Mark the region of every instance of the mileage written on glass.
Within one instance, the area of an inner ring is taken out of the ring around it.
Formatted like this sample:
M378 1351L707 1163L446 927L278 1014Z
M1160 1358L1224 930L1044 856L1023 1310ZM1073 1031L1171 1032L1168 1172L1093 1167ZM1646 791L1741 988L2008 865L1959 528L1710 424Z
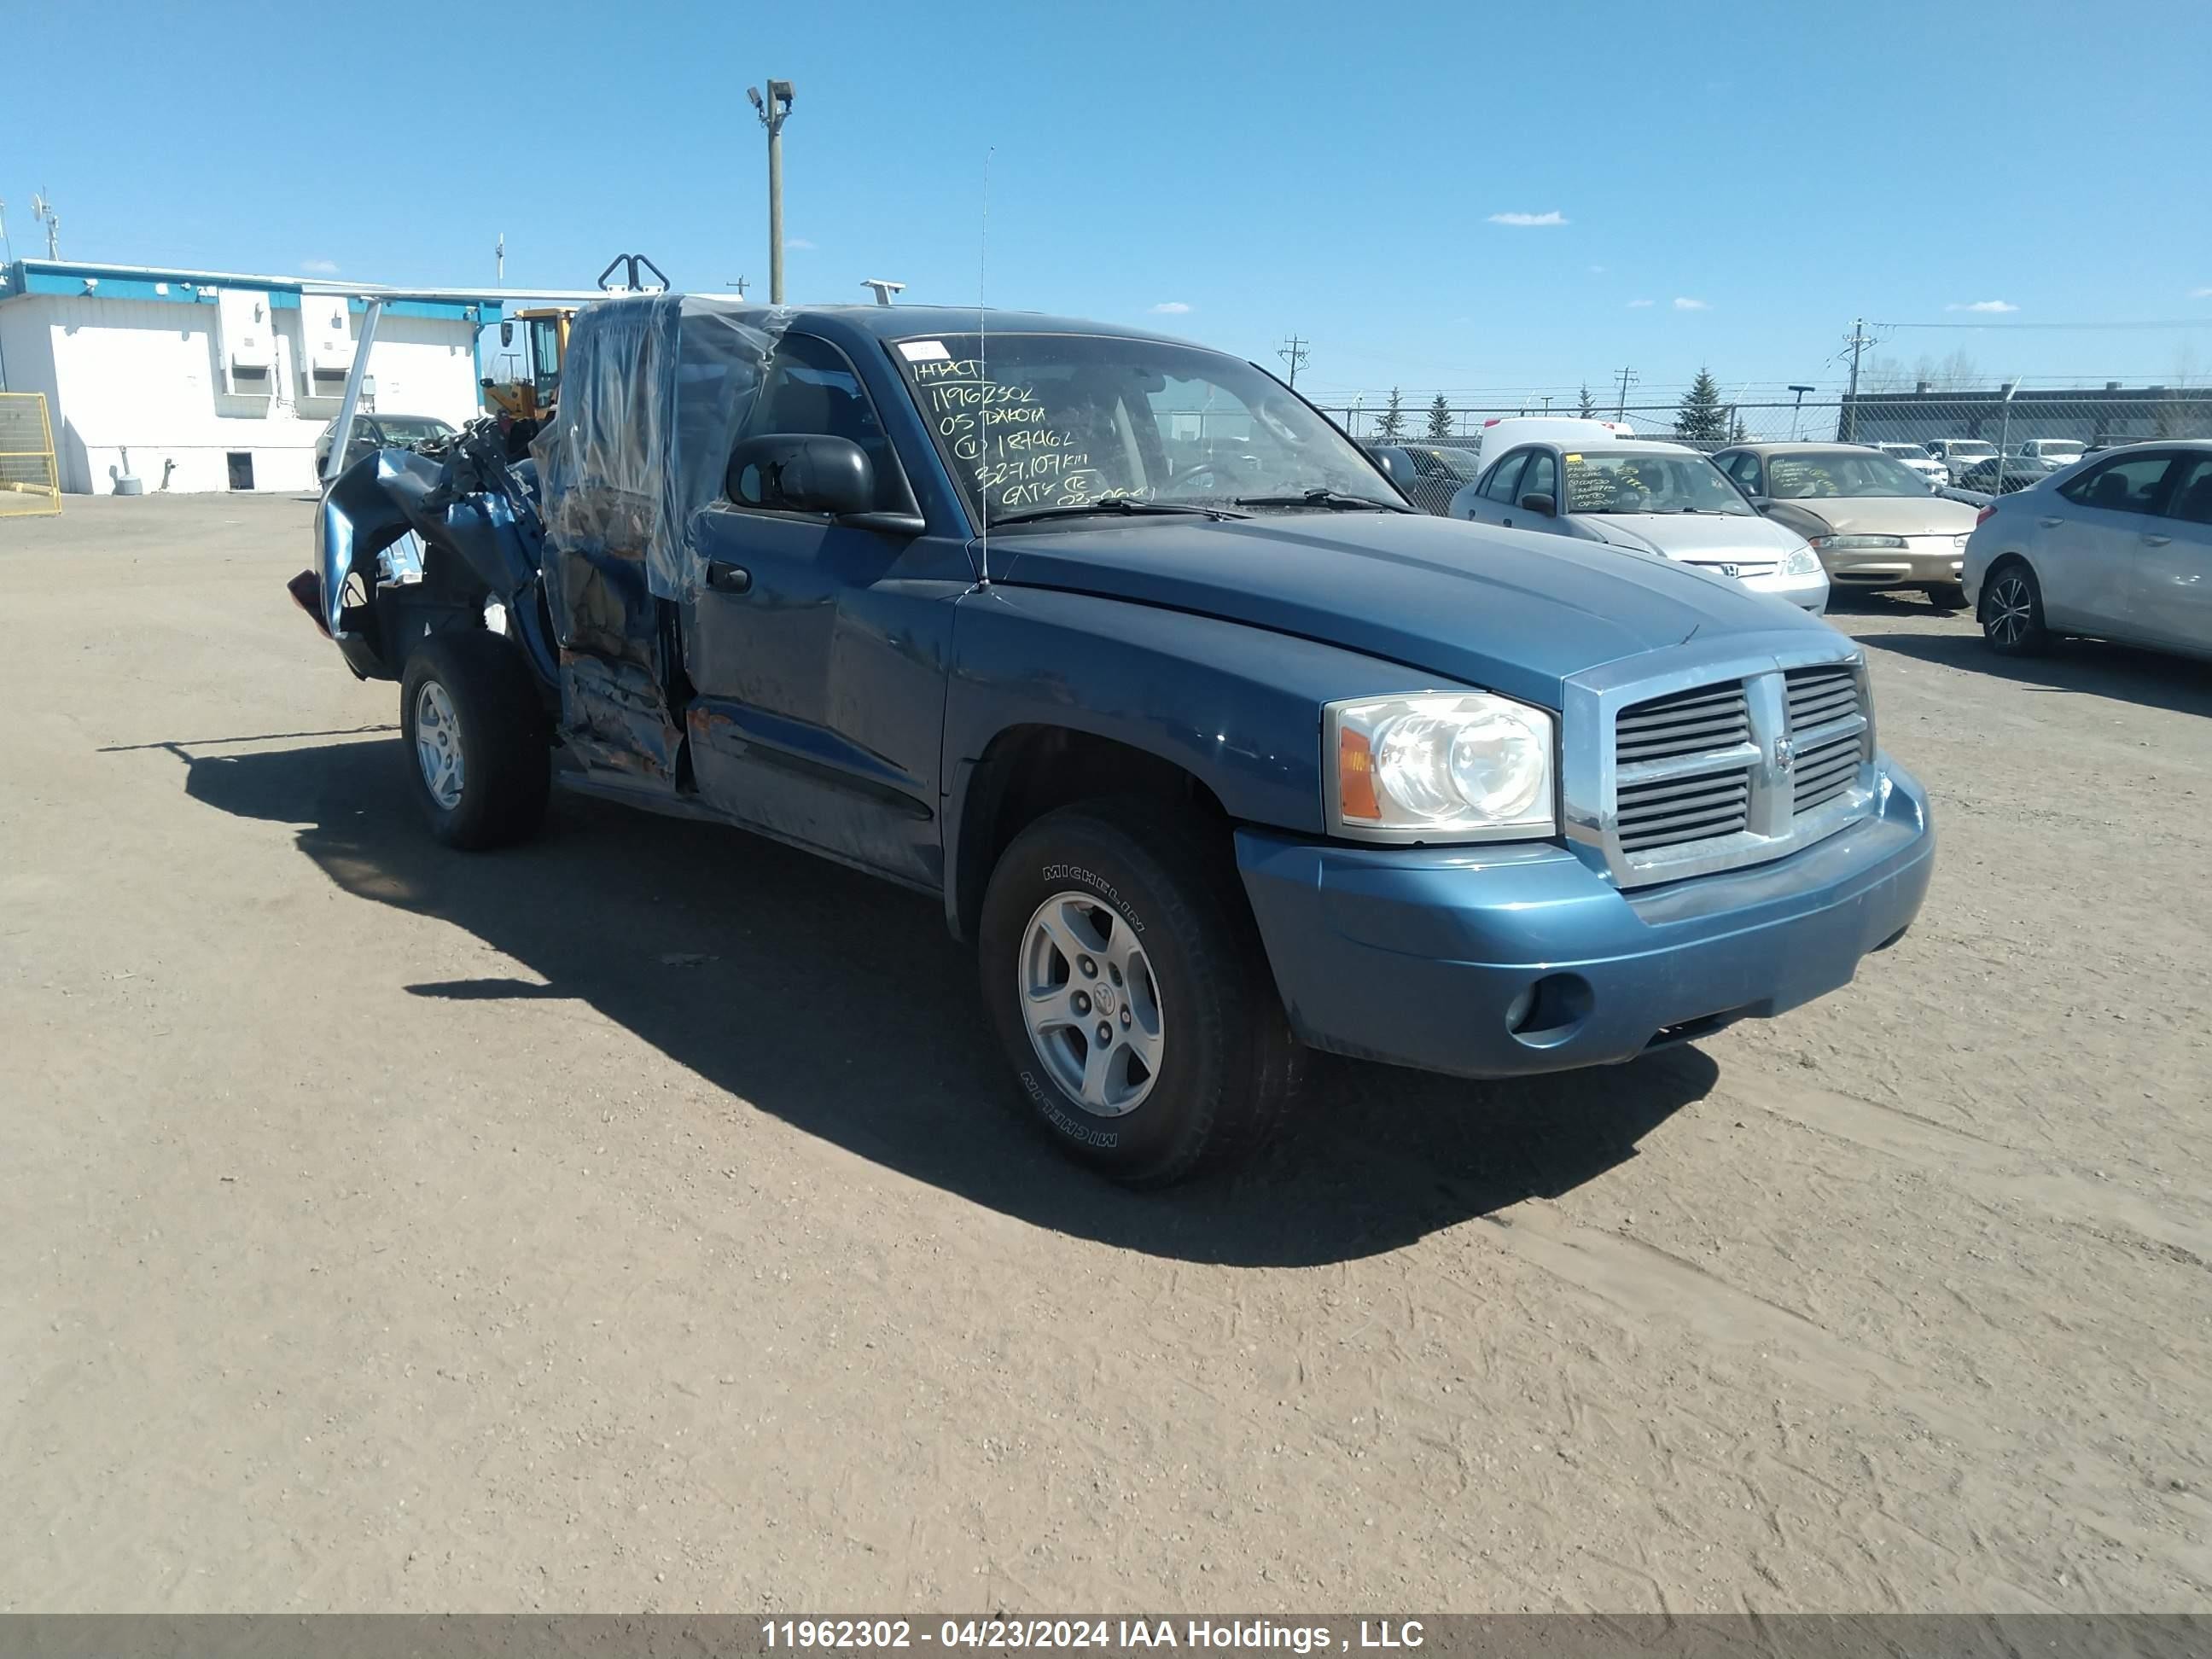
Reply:
M983 359L949 356L909 365L926 416L945 448L968 472L990 516L1029 507L1077 504L1094 501L1109 493L1108 481L1092 462L1081 410L1050 409L1036 385L989 378Z
M1115 503L1203 515L1210 511L1314 511L1309 494L1404 511L1376 466L1309 404L1249 363L1179 342L1130 334L1009 331L898 340L890 351L956 483L988 523Z

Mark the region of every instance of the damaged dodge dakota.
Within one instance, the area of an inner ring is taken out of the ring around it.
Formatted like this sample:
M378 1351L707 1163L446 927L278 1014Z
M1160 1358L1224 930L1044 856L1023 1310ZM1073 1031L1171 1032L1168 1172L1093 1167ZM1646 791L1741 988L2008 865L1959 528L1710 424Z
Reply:
M577 317L556 415L514 465L486 426L424 451L379 450L334 481L318 517L319 562L293 589L358 675L398 682L406 781L436 838L460 849L512 844L538 830L554 785L772 836L940 897L947 927L975 950L983 1006L1024 1109L1069 1154L1121 1182L1159 1185L1248 1151L1285 1118L1312 1048L1482 1079L1619 1062L1832 992L1914 921L1931 873L1935 836L1923 789L1879 747L1864 659L1826 623L1726 579L1628 549L1443 519L1413 510L1386 468L1266 371L1188 342L1025 314L901 307L776 308L658 294L609 300Z

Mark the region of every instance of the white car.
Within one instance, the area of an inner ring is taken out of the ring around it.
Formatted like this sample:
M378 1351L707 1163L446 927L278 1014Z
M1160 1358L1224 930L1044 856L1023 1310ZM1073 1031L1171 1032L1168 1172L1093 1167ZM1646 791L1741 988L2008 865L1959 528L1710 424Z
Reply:
M1820 616L1827 604L1830 585L1818 555L1801 535L1756 511L1728 477L1703 453L1683 445L1607 437L1599 441L1547 435L1505 447L1479 480L1457 492L1448 516L1600 542L1696 567Z
M1902 465L1928 480L1931 491L1950 483L1949 474L1944 465L1929 455L1926 445L1899 441L1876 443L1868 446L1897 460Z
M1944 467L1948 482L1956 486L1960 474L1975 463L1993 458L1998 453L1996 446L1985 441L1976 439L1941 439L1928 442L1924 447L1926 453Z
M2085 453L2085 445L2080 440L2045 438L2024 440L2011 446L2012 454L2051 461L2060 465L2068 465L2082 459Z

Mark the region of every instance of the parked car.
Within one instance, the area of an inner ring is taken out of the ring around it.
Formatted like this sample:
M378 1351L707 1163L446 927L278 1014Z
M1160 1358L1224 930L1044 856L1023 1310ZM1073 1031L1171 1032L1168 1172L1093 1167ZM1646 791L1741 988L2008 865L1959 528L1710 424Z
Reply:
M1475 483L1462 489L1450 502L1450 516L1490 525L1554 533L1658 556L1728 578L1817 615L1825 611L1830 587L1819 558L1802 536L1756 512L1730 480L1704 454L1684 446L1649 441L1609 441L1603 449L1550 441L1507 449Z
M1899 441L1877 443L1867 446L1890 457L1925 480L1931 491L1949 483L1949 473L1946 465L1929 454L1924 445Z
M2021 441L2011 447L2011 453L2016 456L2047 460L2060 465L2069 465L2081 459L2085 452L2085 445L2080 440L2063 438L2032 438Z
M1510 446L1547 439L1582 445L1601 445L1637 435L1626 422L1589 417L1540 416L1491 417L1474 437L1477 456L1494 459Z
M1996 447L1988 441L1977 439L1942 439L1929 441L1925 447L1929 454L1943 465L1952 483L1959 483L1960 473L1969 465L1996 454Z
M456 428L437 417L356 412L341 471L380 448L411 448L417 445L453 437ZM316 476L319 481L329 477L327 463L337 422L334 420L325 425L317 441L314 453Z
M1993 456L1966 467L1960 475L1958 488L1995 496L2027 488L2060 470L2063 464L2057 460L2032 456L2008 455L2002 458Z
M1963 603L1957 576L1966 537L1975 523L1975 507L1929 492L1920 477L1887 456L1862 447L1805 442L1756 444L1728 448L1713 458L1762 512L1804 537L1819 555L1832 587L1875 591L1918 588L1941 606Z
M1440 444L1387 443L1370 441L1362 446L1384 465L1385 470L1411 499L1425 511L1440 515L1447 514L1453 495L1480 473L1480 460L1474 450Z
M1962 575L1986 638L1998 652L2010 655L2040 652L2056 635L2090 635L2198 656L2212 657L2212 441L2151 442L2108 452L1990 504L1970 539Z
M1310 1046L1475 1078L1616 1062L1826 994L1913 921L1931 872L1935 838L1923 790L1878 747L1863 654L1824 623L1697 570L1566 537L1540 538L1419 514L1360 448L1283 384L1237 357L1103 325L1003 314L981 338L974 309L760 307L671 295L612 298L580 313L532 486L514 476L489 421L435 458L394 450L339 477L318 516L319 564L292 586L357 672L398 683L405 788L440 842L476 849L524 839L542 820L550 785L758 831L939 897L951 933L975 944L983 1006L1024 1109L1067 1153L1121 1181L1158 1184L1252 1146L1284 1116ZM1167 459L1197 410L1245 430L1261 472ZM542 866L545 904L580 935L602 923L587 860ZM380 582L374 551L409 529L426 544L421 581ZM867 1029L859 1007L821 1010L823 1066ZM882 994L900 996L903 958L886 948Z

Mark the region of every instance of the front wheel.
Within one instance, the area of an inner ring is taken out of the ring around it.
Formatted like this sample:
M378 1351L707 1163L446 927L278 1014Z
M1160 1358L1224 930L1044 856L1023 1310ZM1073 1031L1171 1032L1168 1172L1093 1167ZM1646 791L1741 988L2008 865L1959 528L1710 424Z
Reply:
M2030 568L2016 560L2000 568L1986 581L1980 599L1979 619L1988 643L2001 654L2018 656L2038 654L2048 647L2051 637L2046 628L2039 584Z
M401 725L412 790L437 841L473 851L520 842L536 832L544 817L551 781L548 726L528 665L517 648L501 635L474 629L435 634L422 641L409 658L401 688Z
M1304 1054L1291 1033L1220 832L1210 839L1186 817L1146 801L1056 811L1023 830L1002 855L987 890L977 945L987 1009L1030 1109L1049 1137L1076 1159L1127 1185L1160 1186L1253 1152L1279 1127L1297 1091Z

